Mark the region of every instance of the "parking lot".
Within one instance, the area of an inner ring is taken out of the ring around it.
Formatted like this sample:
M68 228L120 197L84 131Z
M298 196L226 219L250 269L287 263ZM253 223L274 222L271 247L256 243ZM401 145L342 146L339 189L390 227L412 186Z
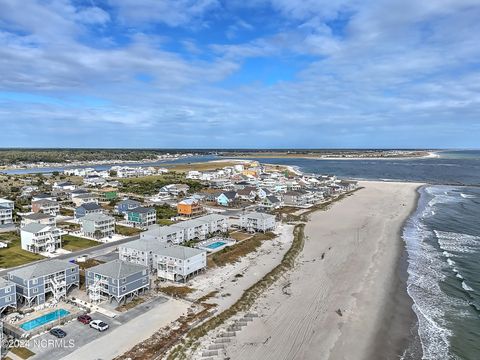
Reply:
M95 340L108 334L112 331L154 308L169 300L163 297L158 297L145 303L140 304L126 312L122 313L113 319L98 313L93 313L89 315L94 319L98 319L103 321L109 325L109 329L104 332L100 332L76 320L59 327L67 333L67 337L60 341L52 335L48 333L39 336L30 342L30 349L37 354L31 359L43 359L48 360L55 359L59 359L69 354L83 346Z

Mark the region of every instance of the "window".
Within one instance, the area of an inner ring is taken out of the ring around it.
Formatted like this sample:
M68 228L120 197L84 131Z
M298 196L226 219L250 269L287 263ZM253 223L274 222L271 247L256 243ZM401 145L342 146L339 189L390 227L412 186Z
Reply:
M72 276L72 280L76 280L76 276L74 276L76 275Z
M39 279L35 278L32 280L32 284L35 284L33 285L38 284L38 280Z
M7 286L9 287L6 287L5 291L6 293L10 293L11 291L11 286Z
M12 297L10 296L6 297L5 300L6 302L10 302L12 299Z
M75 272L75 268L72 268L71 271L72 273Z
M33 288L33 293L38 293L38 288Z
M123 278L122 281L122 283L126 283L126 278Z
M146 275L147 273L146 269L145 271L144 269L142 272L143 275Z
M123 286L122 288L122 292L125 292L126 290L126 286Z

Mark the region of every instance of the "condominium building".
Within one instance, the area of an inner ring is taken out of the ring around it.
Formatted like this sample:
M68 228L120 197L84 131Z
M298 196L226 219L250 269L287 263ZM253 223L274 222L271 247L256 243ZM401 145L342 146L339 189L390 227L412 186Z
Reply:
M114 299L119 303L128 297L132 297L137 295L141 292L148 290L150 286L149 282L148 267L120 260L115 260L110 262L98 265L90 268L86 270L86 286L89 297L92 302L99 302L107 300Z
M40 262L8 272L8 280L15 284L17 296L20 302L30 306L44 304L48 299L48 295L52 296L53 301L57 302L66 297L69 289L73 286L79 286L79 269L78 265L66 261L54 259Z
M4 278L0 277L0 314L9 307L16 308L17 303L16 298L16 288L15 284L10 281L4 279Z
M274 230L276 226L276 220L274 215L264 213L253 212L245 214L240 216L240 227L245 230L249 232L265 232Z

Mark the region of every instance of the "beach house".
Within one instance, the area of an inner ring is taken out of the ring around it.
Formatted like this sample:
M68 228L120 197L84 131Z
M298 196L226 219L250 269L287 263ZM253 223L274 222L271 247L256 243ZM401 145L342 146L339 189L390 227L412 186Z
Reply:
M21 227L23 227L31 223L35 223L53 226L56 224L55 217L49 214L39 213L32 213L34 214L29 214L22 216L21 223Z
M61 247L61 230L52 225L39 223L30 223L21 228L20 232L21 240L21 249L35 253L47 252L51 253Z
M86 269L86 286L89 297L92 302L99 302L107 300L111 301L113 298L118 303L130 297L134 297L146 291L150 288L148 267L125 261L118 259Z
M58 302L61 298L65 298L69 290L73 286L79 286L79 269L78 265L62 260L52 259L44 261L17 269L8 272L8 280L14 283L16 287L16 291L19 302L30 306L44 304L48 299L48 295L52 296L54 301Z
M85 236L97 239L105 238L114 235L115 231L115 218L111 216L101 213L90 213L78 219L81 225L81 230L84 236Z
M156 240L160 242L178 244L184 242L184 229L180 227L166 226L155 226L144 232L140 233L140 239L147 238L151 238Z
M2 198L0 198L0 225L5 225L14 223L13 222L13 216L14 202L10 200Z
M0 276L0 316L8 307L16 308L17 304L16 295L16 288L15 284L7 280Z
M84 204L89 203L98 203L98 195L96 194L85 192L87 193L83 193L79 194L72 198L72 202L78 207Z
M156 223L156 212L155 208L145 207L140 206L135 208L131 209L125 211L125 220L131 225L138 227L147 227Z
M127 210L131 210L133 209L141 206L141 203L138 201L133 200L129 199L126 199L119 202L118 203L115 207L115 212L119 214L125 214Z
M190 198L180 201L177 205L177 212L179 216L193 217L197 216L201 214L205 211L203 207L200 202L196 199Z
M86 203L81 205L75 209L75 219L79 219L89 214L99 214L103 213L103 208L98 204L94 202L90 202L92 203Z
M52 215L52 216L56 216L58 215L60 211L60 207L56 200L44 199L39 199L41 200L32 201L32 211L36 213L41 212Z
M276 227L276 220L274 215L264 213L254 212L250 212L252 213L247 213L240 216L240 227L245 230L249 232L265 232L274 230Z

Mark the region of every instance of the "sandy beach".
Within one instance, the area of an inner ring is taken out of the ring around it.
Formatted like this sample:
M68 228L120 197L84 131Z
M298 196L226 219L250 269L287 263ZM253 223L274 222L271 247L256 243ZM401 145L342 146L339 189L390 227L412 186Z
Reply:
M226 356L236 360L268 359L398 359L406 345L410 328L414 320L401 271L404 252L404 248L400 233L403 223L415 206L419 184L407 183L361 182L364 188L340 202L334 204L331 209L314 213L306 227L306 237L305 246L294 270L277 282L254 306L253 311L260 316L236 334L235 340L227 346Z

